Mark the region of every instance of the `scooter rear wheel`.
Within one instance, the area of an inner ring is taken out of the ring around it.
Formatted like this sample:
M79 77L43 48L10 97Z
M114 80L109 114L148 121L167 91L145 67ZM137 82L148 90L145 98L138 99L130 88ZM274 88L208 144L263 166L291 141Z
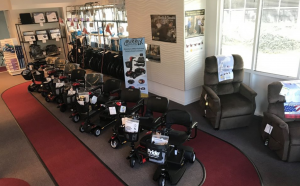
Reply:
M35 89L30 85L28 85L28 90L29 92L33 92Z
M80 115L75 115L72 117L72 121L75 123L79 122L80 120Z
M93 130L93 134L97 137L100 136L101 132L102 131L98 128L96 128Z

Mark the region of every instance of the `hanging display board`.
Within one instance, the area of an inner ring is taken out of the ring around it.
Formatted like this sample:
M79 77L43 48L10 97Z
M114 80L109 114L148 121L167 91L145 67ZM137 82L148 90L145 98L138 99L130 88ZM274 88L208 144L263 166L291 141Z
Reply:
M121 39L121 42L123 54L125 82L126 88L133 88L140 89L142 94L142 97L148 97L147 73L146 66L145 38L128 38L124 39Z
M204 28L205 14L205 10L203 9L199 9L201 10L197 10L185 11L185 38L189 38L193 37L202 36L204 35Z

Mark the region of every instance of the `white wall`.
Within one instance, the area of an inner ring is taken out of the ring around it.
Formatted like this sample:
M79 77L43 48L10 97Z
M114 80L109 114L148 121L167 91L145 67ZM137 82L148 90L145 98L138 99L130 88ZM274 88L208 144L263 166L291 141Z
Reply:
M126 0L126 6L128 21L128 27L129 33L131 38L144 37L147 44L151 44L160 45L161 63L156 63L148 62L147 64L148 80L174 88L180 90L184 90L184 66L185 68L184 59L184 16L183 18L184 10L184 4L183 0L176 0L178 1L170 0L150 0L152 1L144 0ZM152 40L151 25L151 20L150 15L176 15L176 23L177 39L177 43L174 43L155 41Z
M0 12L2 10L7 10L11 9L11 4L9 0L1 0L0 8Z

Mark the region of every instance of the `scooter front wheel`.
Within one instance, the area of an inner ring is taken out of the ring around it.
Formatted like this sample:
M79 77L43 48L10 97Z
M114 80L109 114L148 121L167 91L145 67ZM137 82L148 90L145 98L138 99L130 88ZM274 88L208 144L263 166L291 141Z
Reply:
M112 148L114 149L118 148L119 144L120 144L119 140L115 138L116 139L112 139L110 143Z
M159 180L158 181L158 185L161 186L165 186L166 182L165 184L166 180L164 176L160 176Z
M133 157L131 157L130 160L130 167L132 167L132 169L135 165L136 159Z
M30 85L28 85L28 90L29 92L33 92L35 90L34 87L33 87Z
M84 127L81 125L79 128L79 130L81 133L85 132Z

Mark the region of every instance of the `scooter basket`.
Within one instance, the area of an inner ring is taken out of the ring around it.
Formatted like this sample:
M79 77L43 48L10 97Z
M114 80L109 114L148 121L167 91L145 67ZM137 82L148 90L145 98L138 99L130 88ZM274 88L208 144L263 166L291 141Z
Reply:
M56 87L56 83L53 83L51 87L52 94L56 96L61 95L64 91L64 86L60 87Z
M69 94L66 92L64 93L63 94L63 99L64 103L69 104L75 103L76 99L76 95L75 94L71 95L67 95Z
M45 81L44 72L45 71L35 71L33 74L34 79L35 81L39 81L44 82Z
M27 70L23 70L21 74L22 74L23 78L26 80L32 80L33 78L31 71L26 69Z
M80 113L85 113L89 111L89 103L88 102L84 102L84 105L82 105L77 102L76 107L76 111Z
M125 134L126 141L131 142L137 142L139 139L139 133L134 133L124 132Z

